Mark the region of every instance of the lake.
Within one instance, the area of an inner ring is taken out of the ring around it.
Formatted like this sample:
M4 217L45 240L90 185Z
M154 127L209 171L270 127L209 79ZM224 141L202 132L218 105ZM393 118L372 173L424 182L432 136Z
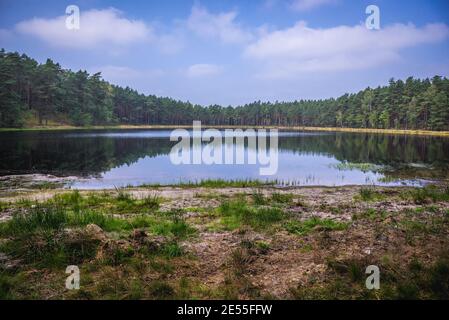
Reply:
M319 185L326 186L359 185L422 185L432 181L447 179L449 170L449 138L439 137L355 133L303 132L279 132L279 169L274 176L260 176L258 165L245 164L239 165L173 165L169 156L175 142L170 141L171 130L77 130L74 131L39 131L5 132L0 133L0 175L35 174L35 173L79 177L72 184L73 188L95 189L147 184L172 184L182 182L193 182L205 179L221 179L240 180L253 179L273 181L277 184L285 186L304 186ZM245 153L257 152L245 145Z

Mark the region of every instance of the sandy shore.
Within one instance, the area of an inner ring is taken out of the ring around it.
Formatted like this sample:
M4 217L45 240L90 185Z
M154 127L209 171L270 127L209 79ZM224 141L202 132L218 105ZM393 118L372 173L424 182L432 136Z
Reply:
M449 131L412 130L388 129L358 128L332 127L316 127L294 126L215 126L203 125L202 128L231 129L276 129L286 131L313 131L336 132L368 133L383 134L419 135L430 136L436 136L449 137ZM158 129L169 129L180 128L191 129L192 125L128 125L106 126L76 127L74 126L63 125L59 126L39 126L27 128L0 128L0 132L15 131L53 130L99 130L108 129L112 130L129 129L136 129L140 130L151 129L151 130Z

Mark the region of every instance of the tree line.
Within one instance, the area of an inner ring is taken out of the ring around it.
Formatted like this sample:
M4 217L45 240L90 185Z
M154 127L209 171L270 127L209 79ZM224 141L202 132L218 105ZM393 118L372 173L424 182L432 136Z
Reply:
M100 73L91 74L81 70L76 72L64 69L50 59L41 64L26 55L0 49L0 127L25 127L35 119L41 125L53 122L81 126L122 124L143 125L189 125L194 120L200 120L206 125L250 125L345 127L358 128L407 129L449 130L449 79L438 76L423 80L410 77L404 81L391 79L388 85L375 88L367 88L357 93L343 95L337 98L314 100L298 100L291 102L264 102L258 101L237 107L216 105L202 106L169 98L142 94L128 87L125 88L111 84L103 80Z

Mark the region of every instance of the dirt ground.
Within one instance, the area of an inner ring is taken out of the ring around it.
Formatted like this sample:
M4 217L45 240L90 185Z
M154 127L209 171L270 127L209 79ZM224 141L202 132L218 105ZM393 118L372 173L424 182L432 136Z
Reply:
M365 276L351 275L353 264L364 268L371 264L380 265L388 280L388 286L396 286L395 281L402 281L400 274L405 272L412 261L417 261L426 268L448 253L449 243L449 201L427 201L420 203L402 196L413 188L401 187L389 188L373 187L375 196L369 200L359 198L364 187L356 186L330 188L324 187L303 187L281 188L271 187L249 188L185 188L179 187L129 188L125 191L138 200L150 196L156 196L164 199L159 210L165 212L181 209L187 222L197 230L196 235L180 242L187 256L171 260L174 271L164 276L164 280L176 286L180 279L188 279L202 287L190 290L200 298L215 298L215 292L226 290L232 291L231 297L242 299L265 298L291 299L304 297L302 289L307 288L311 292L321 292L324 298L338 298L332 290L334 284L344 278L346 282L337 293L350 298L363 296ZM293 201L282 208L290 218L301 222L316 218L345 223L349 226L343 230L333 230L318 225L312 231L304 234L296 234L278 226L265 230L257 230L247 226L231 230L215 227L219 220L216 211L222 202L236 198L250 199L256 190L268 199L275 193L290 195ZM24 199L42 202L69 191L61 188L37 189L24 187L3 191L0 201L4 203L13 203ZM14 210L4 209L0 214L0 222L10 220ZM50 290L47 297L58 298L66 296L68 292ZM80 191L81 195L117 192L112 190L97 191ZM106 233L103 242L111 241L114 236ZM152 278L151 271L147 271L146 277ZM371 293L365 292L371 298L376 298ZM146 233L143 237L152 237Z

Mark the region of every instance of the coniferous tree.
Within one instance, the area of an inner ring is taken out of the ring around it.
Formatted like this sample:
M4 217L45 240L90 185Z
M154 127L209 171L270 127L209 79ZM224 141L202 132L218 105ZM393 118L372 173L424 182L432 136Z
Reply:
M390 79L388 86L367 89L353 94L345 94L335 99L315 100L298 100L291 102L276 101L272 103L257 101L237 107L214 105L205 107L164 97L146 96L128 87L125 88L113 85L103 80L100 73L91 75L84 71L63 70L58 64L49 59L42 65L25 55L5 52L2 48L0 52L0 127L18 127L33 124L33 119L40 124L47 124L49 120L57 122L81 126L114 124L177 125L189 125L194 120L200 120L206 125L314 126L333 127L377 128L449 130L449 79L436 76L431 79L420 80L409 77L405 81Z

